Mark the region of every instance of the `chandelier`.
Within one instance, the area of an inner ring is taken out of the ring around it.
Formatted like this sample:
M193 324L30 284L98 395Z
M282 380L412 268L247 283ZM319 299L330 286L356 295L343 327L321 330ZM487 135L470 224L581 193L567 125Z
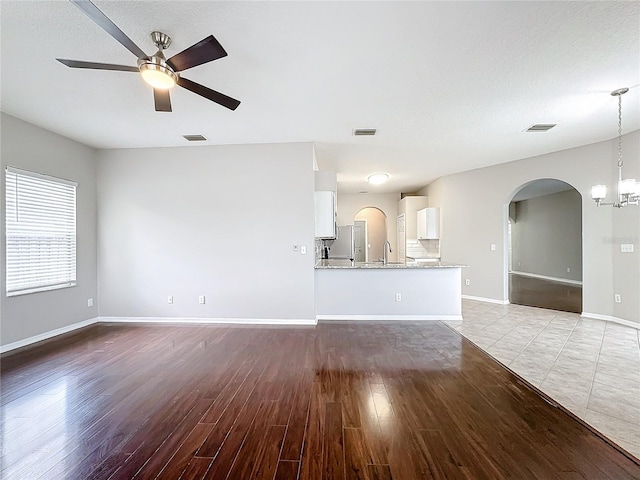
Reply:
M623 165L622 154L622 103L621 99L622 95L628 92L629 88L622 88L612 91L610 95L618 97L618 172L617 195L617 200L606 203L602 201L606 198L607 189L606 185L593 185L591 191L591 196L598 206L605 205L609 205L620 208L629 205L638 205L640 197L640 183L634 179L623 179L622 169Z

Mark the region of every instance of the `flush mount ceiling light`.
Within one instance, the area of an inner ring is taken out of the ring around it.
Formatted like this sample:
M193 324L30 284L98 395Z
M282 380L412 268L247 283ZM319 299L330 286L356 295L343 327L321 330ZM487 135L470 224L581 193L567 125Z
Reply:
M621 98L623 94L627 93L629 89L625 87L613 91L610 95L618 97L618 168L617 201L605 203L601 201L606 198L607 189L606 185L596 185L592 186L591 193L592 198L598 206L607 205L620 208L629 205L638 205L640 197L640 183L634 179L623 179L622 169L623 165L622 154L622 105Z
M378 185L383 184L389 179L389 175L385 173L378 173L370 175L367 179L368 183L369 183L373 185Z

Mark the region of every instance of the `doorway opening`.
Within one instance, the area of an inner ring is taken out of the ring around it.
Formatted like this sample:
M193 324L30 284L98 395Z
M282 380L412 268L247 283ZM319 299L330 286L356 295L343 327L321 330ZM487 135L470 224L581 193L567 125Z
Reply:
M518 189L509 202L506 230L508 243L507 276L509 299L510 303L578 313L582 312L582 196L574 187L563 181L545 178L529 182Z
M355 262L368 262L367 251L367 246L368 242L367 235L367 220L354 220L354 250Z
M387 216L383 211L375 207L365 207L357 212L354 218L354 230L355 252L356 261L372 262L383 258L383 248L384 244L387 239ZM363 261L358 259L364 258Z

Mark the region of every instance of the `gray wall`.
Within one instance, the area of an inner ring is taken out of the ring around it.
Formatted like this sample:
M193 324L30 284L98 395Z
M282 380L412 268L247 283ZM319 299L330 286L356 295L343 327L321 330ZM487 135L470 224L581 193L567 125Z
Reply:
M314 178L312 144L272 144L167 148L107 150L99 152L98 173L100 315L122 317L180 317L246 319L314 319ZM294 252L293 244L307 246L307 255ZM206 304L198 304L198 295L206 295ZM167 295L174 295L174 305L167 304Z
M0 284L1 308L1 344L5 345L93 318L98 316L96 241L96 153L93 149L3 113L1 117L1 185L0 194L2 205L0 222L2 243ZM77 195L77 286L68 288L30 294L7 298L5 288L6 271L5 240L5 218L4 169L7 165L78 182ZM87 298L94 298L94 307L87 307Z
M582 281L582 203L580 194L574 189L515 202L515 219L511 224L512 239L511 243L512 259L512 270L521 272L577 281Z
M443 260L468 264L469 268L463 270L463 277L471 279L471 286L463 286L463 294L502 301L507 300L506 277L507 264L506 243L506 223L508 216L508 204L522 185L540 178L555 178L570 184L579 191L582 197L583 231L583 312L615 317L640 323L640 255L638 241L640 234L640 208L636 206L619 209L608 207L597 207L590 197L590 186L602 183L613 185L616 178L616 141L612 140L526 159L442 177L420 192L429 195L429 206L441 206L441 250ZM629 178L640 178L640 132L636 131L624 136L625 176ZM635 253L620 253L619 243L624 239L635 244ZM620 293L624 302L616 305L613 300L614 293ZM490 251L490 243L496 243L496 251Z

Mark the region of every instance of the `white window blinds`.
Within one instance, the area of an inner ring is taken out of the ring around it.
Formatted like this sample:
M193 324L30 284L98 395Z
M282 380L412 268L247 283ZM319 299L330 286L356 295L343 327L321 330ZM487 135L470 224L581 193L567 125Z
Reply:
M6 167L6 296L11 296L73 286L76 282L76 183L9 167Z

